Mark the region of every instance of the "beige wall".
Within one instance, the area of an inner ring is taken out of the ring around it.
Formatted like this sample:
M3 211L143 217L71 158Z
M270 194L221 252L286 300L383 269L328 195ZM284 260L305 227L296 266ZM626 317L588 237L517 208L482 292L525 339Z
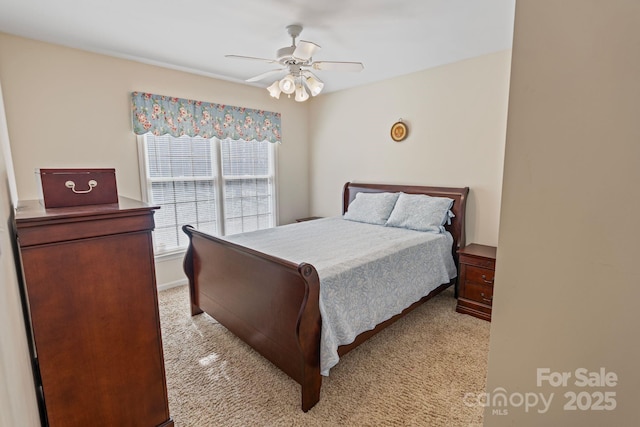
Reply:
M5 84L5 100L20 199L38 197L34 169L40 167L116 167L120 195L141 198L135 138L130 128L129 92L138 90L283 112L283 142L278 148L278 171L279 223L288 223L309 213L323 216L340 214L342 184L349 180L471 187L468 206L467 241L489 244L497 244L510 51L500 52L350 90L324 95L302 105L289 99L273 100L260 89L16 37L0 33L0 78ZM158 280L161 286L185 280L179 267L181 259L158 261ZM394 143L389 136L389 127L400 117L409 125L410 135L403 143Z
M467 241L493 245L497 243L509 80L510 50L492 54L352 89L324 95L312 100L310 114L312 214L324 216L341 214L341 192L344 183L350 181L470 187L467 222ZM409 137L398 144L390 138L390 126L400 118L409 126Z
M13 178L12 163L2 101L2 92L0 89L0 267L0 426L22 426L27 427L40 425L35 395L23 315L21 306L13 248L12 212L16 197L15 182Z
M0 33L0 80L3 84L8 125L19 199L38 199L38 190L33 170L46 167L115 168L119 194L140 200L141 196L136 140L131 124L130 92L140 91L278 112L282 113L282 144L277 146L277 169L278 220L282 225L309 214L308 144L308 104L300 104L291 99L273 100L265 90L206 77L35 41ZM180 260L174 257L157 261L157 278L160 286L184 281Z
M6 111L19 195L21 199L38 197L34 171L38 167L116 167L119 194L125 196L141 199L136 142L131 126L130 93L135 90L278 112L282 113L282 144L278 146L278 171L279 219L286 224L308 211L308 181L307 106L285 98L278 100L271 98L265 90L169 69L29 40L0 33L0 78L4 85Z
M543 393L546 399L555 393L547 413L539 413L540 405L526 412L523 407L507 406L508 415L493 414L496 407L486 409L485 426L637 426L640 347L638 338L640 285L638 263L640 155L640 7L636 0L589 1L517 0L503 192L487 392L503 387L507 394ZM583 404L597 392L615 393L615 410L563 410L572 393L584 393ZM577 387L576 369L598 371L602 368L617 375L617 386ZM570 373L566 386L550 387L546 381L538 388L537 368Z

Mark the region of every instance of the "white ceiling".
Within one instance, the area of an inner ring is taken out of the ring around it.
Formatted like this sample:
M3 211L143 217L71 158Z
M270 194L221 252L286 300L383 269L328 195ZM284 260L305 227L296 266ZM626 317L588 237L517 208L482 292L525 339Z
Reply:
M200 0L0 0L0 31L86 50L178 69L232 81L239 82L277 67L272 64L223 57L227 53L273 59L277 49L292 44L285 26L300 23L304 28L299 40L313 41L323 47L312 59L319 61L356 61L364 63L365 69L359 73L320 71L316 73L325 83L324 93L378 81L477 56L511 48L515 0L242 0L238 1ZM253 84L264 88L275 79L271 78Z

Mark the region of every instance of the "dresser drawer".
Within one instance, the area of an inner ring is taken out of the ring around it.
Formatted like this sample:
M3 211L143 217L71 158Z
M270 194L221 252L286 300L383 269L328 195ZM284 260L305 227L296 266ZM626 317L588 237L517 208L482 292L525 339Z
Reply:
M463 285L464 289L462 293L461 298L471 300L488 306L492 305L493 292L493 288L494 287L477 283L466 281Z
M465 281L485 285L492 286L494 282L494 270L467 265L465 267Z

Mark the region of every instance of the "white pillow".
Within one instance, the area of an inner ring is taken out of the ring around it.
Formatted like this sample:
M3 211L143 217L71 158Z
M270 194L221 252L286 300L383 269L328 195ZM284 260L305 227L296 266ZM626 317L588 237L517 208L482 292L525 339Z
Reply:
M387 226L406 228L414 230L441 233L445 231L444 225L449 222L453 214L450 210L453 204L454 200L450 198L442 197L434 197L426 195L420 195L401 193L386 223Z
M356 194L356 196L353 201L349 204L348 209L343 218L349 220L373 224L384 225L389 217L399 196L399 193L391 193L387 192L379 193L367 193L361 192Z

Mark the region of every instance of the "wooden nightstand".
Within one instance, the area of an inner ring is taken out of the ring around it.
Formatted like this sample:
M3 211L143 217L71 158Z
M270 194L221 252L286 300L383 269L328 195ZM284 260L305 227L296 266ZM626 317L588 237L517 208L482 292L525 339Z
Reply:
M491 317L496 253L496 248L492 246L481 245L477 244L471 244L458 251L459 257L459 284L458 299L456 308L456 312L465 313L486 320L490 321Z

